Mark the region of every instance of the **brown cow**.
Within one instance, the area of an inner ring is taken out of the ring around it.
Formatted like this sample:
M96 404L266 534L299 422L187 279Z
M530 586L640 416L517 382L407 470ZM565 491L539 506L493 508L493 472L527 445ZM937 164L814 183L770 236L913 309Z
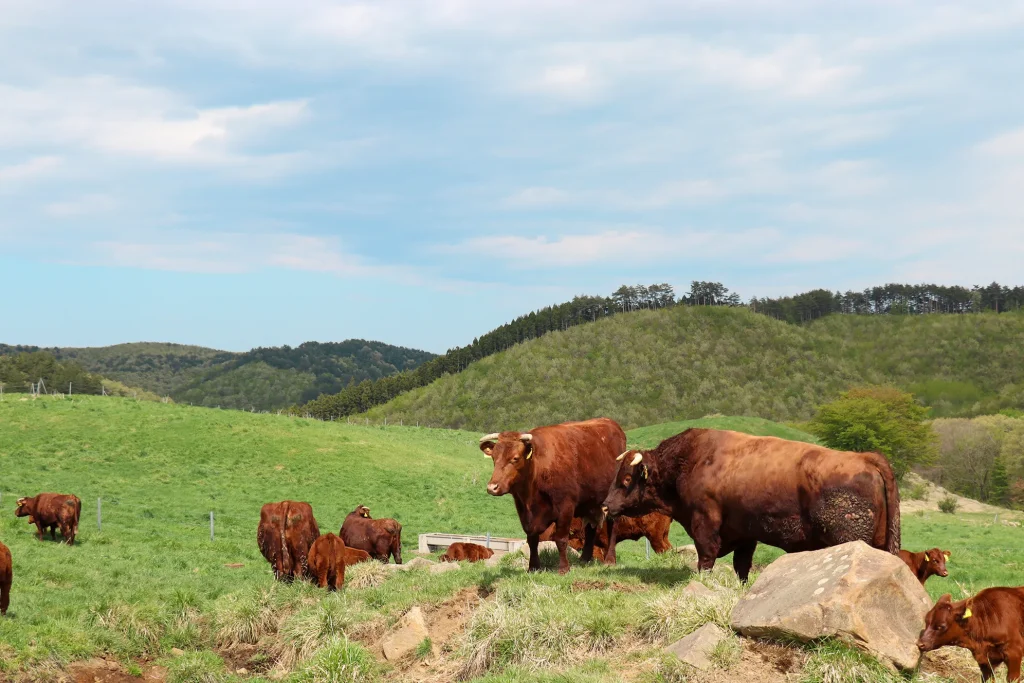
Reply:
M995 587L983 590L973 597L953 603L949 594L943 595L925 617L925 627L917 643L918 648L924 652L951 645L969 649L980 667L984 682L993 677L995 667L1003 663L1007 664L1007 681L1020 681L1021 663L1024 653L1024 588Z
M330 532L317 538L311 546L308 557L308 571L310 576L320 588L328 588L335 591L343 586L346 563L345 552L346 548L343 540L336 535Z
M37 536L41 542L44 531L49 528L51 539L56 540L56 529L59 528L65 542L69 545L73 545L77 532L81 508L81 502L78 496L52 493L41 493L34 497L18 499L15 514L19 517L29 516L29 524L35 523L37 530Z
M610 542L604 560L607 565L615 562L615 537L612 519L605 520L600 507L617 469L615 458L626 448L625 434L617 423L607 418L539 427L526 432L506 432L490 434L481 438L480 449L494 462L494 470L487 488L489 495L500 496L511 493L530 548L529 571L541 569L537 548L542 532L555 523L554 539L560 554L559 571L564 574L570 570L566 551L573 517L579 517L587 522L581 560L586 563L592 560L597 526L605 521Z
M262 554L273 567L275 579L290 582L297 576L304 576L307 572L307 560L310 546L321 535L309 502L282 501L277 503L268 503L262 506L257 536L258 544Z
M614 521L614 530L616 543L626 540L639 540L645 537L649 539L652 549L659 554L672 549L669 539L669 530L672 519L668 516L655 512L637 518L619 517ZM583 548L585 536L585 522L579 518L574 518L570 527L569 546L580 552ZM608 546L608 537L606 529L603 525L599 528L594 544L594 556L602 561ZM554 524L539 537L541 542L554 540Z
M370 515L370 508L360 505L346 517L339 533L346 546L364 550L373 558L387 563L392 555L396 564L402 564L401 547L401 524L391 518L373 519Z
M0 542L0 615L5 615L9 606L10 592L13 574L13 565L11 553L7 546Z
M930 576L935 575L942 577L948 577L948 572L946 566L946 562L950 556L950 552L941 550L937 547L926 551L914 553L901 549L898 554L901 559L905 562L920 582L922 586Z
M350 548L346 546L344 551L345 565L349 566L373 559L368 553L362 550L354 548Z
M494 555L494 551L484 546L472 543L457 542L451 544L445 553L439 558L441 562L456 562L461 561L476 562L488 559Z
M741 580L746 581L758 541L792 552L814 550L858 540L896 555L900 546L899 495L892 469L885 457L877 454L840 452L812 444L711 429L690 429L666 440L653 450L624 452L619 470L604 505L611 517L661 512L681 523L696 545L699 570L711 570L717 558L733 552L733 567Z

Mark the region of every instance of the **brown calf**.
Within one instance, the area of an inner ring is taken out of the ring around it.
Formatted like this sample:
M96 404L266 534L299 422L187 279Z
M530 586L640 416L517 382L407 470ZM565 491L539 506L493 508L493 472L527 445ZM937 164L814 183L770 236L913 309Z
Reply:
M950 552L941 550L937 547L926 551L914 553L901 549L898 556L903 560L918 579L922 585L930 576L935 575L942 577L948 577L948 572L946 566L946 562L950 556Z
M995 587L983 590L973 597L953 603L949 594L943 595L925 617L925 628L916 645L923 652L946 646L958 646L970 650L979 666L984 682L993 677L993 669L1003 663L1007 665L1007 680L1011 683L1020 679L1022 657L1024 653L1024 588Z
M307 561L309 574L319 587L331 590L336 590L343 587L346 563L345 559L345 545L341 538L331 532L321 536L314 541L310 549Z
M655 512L639 517L618 517L614 523L614 532L616 543L626 540L639 540L643 538L649 539L652 549L657 553L664 553L672 548L669 538L671 517ZM585 540L585 522L579 518L574 518L570 527L568 545L578 551L582 550ZM602 561L608 546L608 535L603 525L598 531L594 543L593 553L595 558ZM541 542L554 540L554 524L539 537Z
M443 562L456 562L461 561L476 562L488 559L494 555L494 551L490 549L480 545L472 543L456 542L451 544L446 552L439 559Z
M344 551L345 565L349 566L370 560L372 559L368 552L355 548L351 548L346 546Z
M81 502L78 496L52 493L41 493L34 497L18 499L15 514L19 517L29 516L29 523L36 525L38 539L42 540L44 531L48 528L51 534L51 539L56 540L55 532L58 527L67 545L73 545L77 531L81 508Z
M12 557L9 549L0 541L0 615L5 615L9 605L10 592L13 574Z
M361 505L346 517L340 531L340 535L346 546L364 550L373 558L387 563L392 555L396 564L402 564L401 547L401 524L391 518L374 519L370 517L370 511L368 507Z

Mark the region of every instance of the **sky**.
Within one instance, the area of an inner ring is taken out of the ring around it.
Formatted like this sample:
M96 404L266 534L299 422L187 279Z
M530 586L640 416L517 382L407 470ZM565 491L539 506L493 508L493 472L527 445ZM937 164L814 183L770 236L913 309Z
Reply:
M63 347L164 340L228 349L363 337L441 353L526 312L582 294L608 294L622 284L667 282L684 291L691 280L717 280L744 296L778 296L820 287L845 290L892 282L1024 283L1024 2L725 0L507 0L349 3L308 0L149 0L145 2L0 0L0 342Z

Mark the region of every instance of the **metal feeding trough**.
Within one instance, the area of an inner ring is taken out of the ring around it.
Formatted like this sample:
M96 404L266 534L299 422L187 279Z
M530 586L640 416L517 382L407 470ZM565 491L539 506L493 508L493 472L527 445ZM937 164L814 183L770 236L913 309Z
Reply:
M419 534L419 542L418 553L430 553L445 550L452 544L458 542L473 543L490 548L498 555L518 550L526 546L526 540L509 538L493 537L489 534L483 535L468 535L437 533Z

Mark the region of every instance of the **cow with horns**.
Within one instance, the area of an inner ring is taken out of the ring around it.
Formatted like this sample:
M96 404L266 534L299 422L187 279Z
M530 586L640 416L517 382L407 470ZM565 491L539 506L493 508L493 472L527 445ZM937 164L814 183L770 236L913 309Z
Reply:
M555 524L553 537L559 552L559 571L564 574L570 570L566 551L573 517L580 517L587 523L581 561L592 561L597 526L606 523L610 549L603 558L606 565L615 563L615 542L613 525L600 509L617 470L616 457L626 449L626 437L620 426L608 417L539 427L526 432L509 431L489 434L480 439L480 447L485 456L493 460L494 470L486 491L491 495L502 496L511 493L530 549L529 571L540 570L538 547L540 537L550 525Z

